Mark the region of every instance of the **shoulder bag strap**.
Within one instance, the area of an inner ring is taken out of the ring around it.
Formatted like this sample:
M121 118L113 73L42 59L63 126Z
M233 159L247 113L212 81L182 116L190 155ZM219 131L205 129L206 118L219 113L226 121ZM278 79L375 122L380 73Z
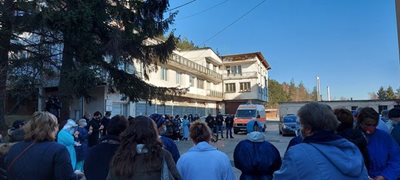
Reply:
M20 153L13 159L7 168L7 171L11 170L10 169L16 161L17 160L30 148L36 143L33 142L28 146Z

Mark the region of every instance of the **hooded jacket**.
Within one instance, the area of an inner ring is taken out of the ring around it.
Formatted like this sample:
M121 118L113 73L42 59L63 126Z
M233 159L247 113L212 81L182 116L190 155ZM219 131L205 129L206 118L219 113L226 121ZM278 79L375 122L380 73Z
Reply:
M73 120L69 119L61 131L60 130L57 136L57 142L63 145L67 148L68 151L70 156L71 162L73 169L75 169L76 163L76 152L74 146L75 143L73 135L72 136L71 131L73 134L73 127L77 126L77 125Z
M180 157L177 163L177 168L183 180L203 180L207 179L212 180L234 180L235 178L231 164L229 159L227 155L222 152L218 150L207 142L199 142L198 144L191 148L185 153Z
M295 146L292 146L285 154L281 168L274 173L274 179L279 180L284 180L291 179L289 180L314 179L322 179L326 180L330 179L334 180L338 179L345 180L363 180L368 179L368 175L367 170L364 164L363 158L360 152L356 146L344 138L340 138L335 140L316 143L301 143Z
M240 178L241 180L252 179L267 180L272 179L273 172L279 169L281 165L281 158L278 150L269 142L265 141L265 137L263 133L259 132L252 132L247 134L247 139L242 141L235 147L234 154L234 159L235 167L242 171Z

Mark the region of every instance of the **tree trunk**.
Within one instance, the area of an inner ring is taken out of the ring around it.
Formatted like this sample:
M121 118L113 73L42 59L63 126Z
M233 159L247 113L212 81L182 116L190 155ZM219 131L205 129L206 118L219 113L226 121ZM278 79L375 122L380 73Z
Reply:
M72 97L71 87L71 83L68 79L68 74L72 72L74 69L73 55L73 51L71 45L70 37L72 37L67 34L69 33L64 33L64 44L62 64L60 72L60 79L58 89L59 91L59 95L61 103L61 107L59 121L59 127L63 127L66 122L69 117L70 119L70 108Z
M5 117L6 111L5 112L6 104L6 93L8 66L8 53L10 49L10 42L12 34L12 26L11 19L13 15L12 13L13 0L5 0L3 6L3 13L0 19L2 26L0 30L0 130L3 132L8 129L5 121Z

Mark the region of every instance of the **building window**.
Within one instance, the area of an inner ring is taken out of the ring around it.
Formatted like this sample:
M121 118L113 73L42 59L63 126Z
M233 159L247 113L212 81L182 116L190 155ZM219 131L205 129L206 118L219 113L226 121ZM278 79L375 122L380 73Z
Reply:
M230 75L231 71L231 70L230 66L226 66L227 75Z
M234 74L242 74L242 72L241 65L237 65L239 66L232 66L231 69L231 73Z
M197 87L201 89L204 89L204 80L198 79L197 82Z
M189 78L190 82L190 87L194 87L194 81L195 77L194 76L190 76L190 80Z
M160 75L161 79L162 80L163 80L167 81L168 79L167 75L168 71L167 68L163 67L161 67L161 72L160 70L161 74L160 73L161 77Z
M176 72L176 84L181 84L181 78L182 74L180 72Z
M247 92L251 91L250 82L241 82L240 85L240 92Z
M351 106L351 110L354 111L356 111L358 107L359 106Z
M236 92L235 83L228 83L226 84L225 85L225 92L228 93L232 93Z

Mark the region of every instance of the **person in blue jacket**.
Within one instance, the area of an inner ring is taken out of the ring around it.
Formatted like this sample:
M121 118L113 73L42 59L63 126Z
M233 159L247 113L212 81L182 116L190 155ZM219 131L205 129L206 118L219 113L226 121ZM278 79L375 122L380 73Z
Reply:
M239 142L234 151L234 159L235 167L242 171L240 178L241 180L245 180L260 179L267 180L272 179L273 172L279 169L281 165L281 158L279 152L276 147L267 141L262 130L261 124L254 120L252 120L247 123L247 139Z
M177 168L183 180L234 180L235 176L229 159L227 155L208 143L211 141L211 131L205 122L196 121L191 124L190 129L190 137L195 145L180 157L177 163Z
M399 146L395 141L389 134L382 130L377 128L378 123L379 119L379 115L372 107L366 107L361 109L357 117L358 120L356 128L361 129L367 138L368 145L367 145L370 162L368 169L369 176L377 180L397 180L400 176L400 150Z
M165 135L167 131L166 123L166 119L160 114L153 114L149 116L156 124L158 129L158 132L160 136L161 142L163 143L163 147L170 152L176 164L180 156L180 154L178 149L174 141L171 139L165 136Z
M300 127L303 139L303 142L289 148L285 154L283 159L281 168L277 171L275 171L273 179L280 180L292 180L315 179L335 179L358 180L369 180L367 170L364 164L363 157L357 147L349 141L335 134L334 132L339 124L339 123L331 108L327 105L313 102L305 105L299 109L298 116L300 119Z
M77 162L76 159L76 152L74 147L76 142L75 143L74 137L73 135L77 126L77 125L74 120L70 119L68 119L62 130L58 133L57 138L57 142L65 146L66 146L67 149L70 155L72 167L73 167L74 170Z

